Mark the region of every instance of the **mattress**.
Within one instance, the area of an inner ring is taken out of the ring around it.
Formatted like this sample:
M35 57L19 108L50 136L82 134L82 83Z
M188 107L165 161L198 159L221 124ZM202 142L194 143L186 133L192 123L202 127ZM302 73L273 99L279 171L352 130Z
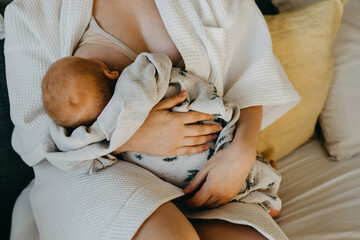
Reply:
M279 194L283 201L283 207L282 212L276 221L291 240L326 240L339 239L343 240L352 239L360 239L360 154L347 161L339 162L330 161L323 145L322 141L317 138L313 138L293 152L277 162L280 171L283 177L282 183ZM32 215L29 197L33 182L22 192L17 201L13 216L13 223L17 225L12 227L12 239L30 239L34 240L39 239L34 220Z
M282 229L291 240L308 240L356 239L360 239L360 154L356 155L352 159L341 162L335 162L330 160L321 140L315 138L310 140L289 155L281 159L277 162L280 171L283 177L279 194L283 202L283 206L282 213L276 220Z

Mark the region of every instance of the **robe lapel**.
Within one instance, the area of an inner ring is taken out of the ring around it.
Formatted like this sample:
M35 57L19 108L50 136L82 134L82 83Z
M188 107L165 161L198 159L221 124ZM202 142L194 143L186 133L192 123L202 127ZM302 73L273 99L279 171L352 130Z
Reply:
M190 71L204 79L208 79L210 72L210 66L205 45L206 41L206 36L203 24L202 23L191 0L183 0L175 5L173 1L163 0L155 0L158 9L161 17L168 32L174 43L183 57L187 71Z
M90 21L92 14L93 0L63 0L61 5L60 16L59 30L60 34L60 54L59 58L68 56L72 55L73 52L78 42L81 38L84 32Z

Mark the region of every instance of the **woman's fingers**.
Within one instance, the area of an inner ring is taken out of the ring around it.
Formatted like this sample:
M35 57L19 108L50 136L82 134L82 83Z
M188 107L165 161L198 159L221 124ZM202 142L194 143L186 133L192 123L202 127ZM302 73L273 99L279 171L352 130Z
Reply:
M191 146L180 147L176 150L174 154L171 155L176 155L180 156L189 155L200 153L208 150L209 148L210 147L205 144L201 145Z
M215 208L219 206L221 205L219 204L217 204L217 200L219 199L217 199L213 196L212 196L205 202L204 202L202 206L209 208Z
M190 193L195 190L199 188L201 189L195 193L195 194L192 198L183 200L187 206L196 208L202 206L207 200L211 198L212 194L212 192L210 188L211 187L209 183L205 181L206 177L208 173L207 171L203 171L201 174L201 171L200 171L191 182L184 190L184 193Z
M216 208L228 203L229 201L230 203L231 199L220 199L217 197L213 195L201 206L203 206L209 208Z
M208 168L207 169L205 164L202 169L198 172L188 185L184 188L184 193L187 194L188 194L201 187L200 191L203 190L204 186L204 185L202 186L207 176L209 171ZM207 187L209 184L206 185L206 186Z
M191 125L185 125L184 137L185 136L189 137L192 136L196 136L212 134L219 132L223 129L222 128L219 124L195 124Z
M210 193L207 191L201 191L201 190L195 194L191 199L186 199L184 200L186 205L189 207L193 208L197 208L203 206L206 201L211 197Z
M179 104L180 104L186 99L187 95L187 91L185 90L178 94L171 97L165 99L161 101L152 108L155 110L164 110L169 109Z
M179 113L175 113L182 117L183 121L184 124L188 124L195 123L201 121L211 120L215 118L216 117L210 114L194 111L188 111L190 112Z
M181 144L184 146L188 146L201 145L210 142L214 141L218 136L217 134L209 134L211 135L197 136L185 137L182 142Z

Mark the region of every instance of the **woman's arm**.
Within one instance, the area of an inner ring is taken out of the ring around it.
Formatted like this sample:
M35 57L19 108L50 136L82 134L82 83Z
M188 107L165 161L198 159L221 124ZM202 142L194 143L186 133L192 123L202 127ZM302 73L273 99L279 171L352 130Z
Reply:
M226 148L216 153L204 166L190 183L183 191L187 194L199 189L191 199L184 200L186 204L191 207L207 206L211 208L210 204L215 203L219 205L225 204L238 194L253 166L256 155L256 149L258 141L262 117L262 106L255 106L242 109L239 118L234 138L231 144Z
M262 110L263 110L262 106L255 106L246 108L240 110L240 117L236 125L236 132L233 140L231 144L236 148L239 148L240 151L248 151L256 154L256 150L259 138L260 133L260 129L262 118ZM253 162L256 159L254 158Z

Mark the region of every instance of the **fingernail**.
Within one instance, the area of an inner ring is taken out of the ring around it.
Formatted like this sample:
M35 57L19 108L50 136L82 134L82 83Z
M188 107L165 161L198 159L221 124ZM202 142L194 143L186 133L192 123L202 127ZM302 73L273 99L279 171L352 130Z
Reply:
M215 139L219 136L217 135L213 135L212 138Z
M204 150L208 150L209 148L209 146L204 146L203 148Z
M186 90L183 90L180 94L180 96L185 96L186 94Z
M218 126L217 129L219 131L221 131L223 128L220 126Z

